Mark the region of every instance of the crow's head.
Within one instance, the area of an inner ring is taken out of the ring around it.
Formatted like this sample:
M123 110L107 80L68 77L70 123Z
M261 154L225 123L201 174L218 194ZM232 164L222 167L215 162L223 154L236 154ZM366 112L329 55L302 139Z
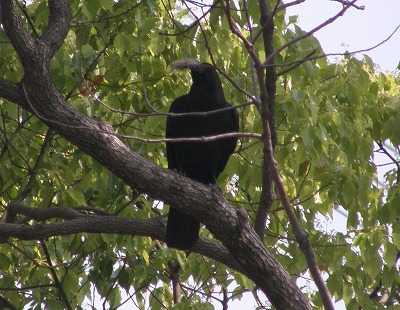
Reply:
M177 70L190 69L193 82L192 89L200 89L204 90L208 92L215 92L222 93L222 88L221 81L215 67L208 63L200 62L196 60L192 59L187 59L183 60L179 60L172 63L173 68Z

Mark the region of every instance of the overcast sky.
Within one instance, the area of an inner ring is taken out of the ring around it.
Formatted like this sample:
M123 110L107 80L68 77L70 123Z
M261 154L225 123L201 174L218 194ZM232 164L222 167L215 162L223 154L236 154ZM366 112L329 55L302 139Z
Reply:
M400 0L357 0L356 5L365 7L364 11L351 8L346 11L345 15L335 21L315 34L324 49L325 53L340 53L346 50L353 51L369 48L387 39L390 35L400 24ZM309 31L337 13L342 9L342 4L331 0L307 0L303 3L289 8L287 11L287 16L298 15L299 19L299 23L303 30ZM375 63L380 65L382 71L390 70L394 71L398 65L400 60L400 28L388 42L371 51L366 53L372 58Z

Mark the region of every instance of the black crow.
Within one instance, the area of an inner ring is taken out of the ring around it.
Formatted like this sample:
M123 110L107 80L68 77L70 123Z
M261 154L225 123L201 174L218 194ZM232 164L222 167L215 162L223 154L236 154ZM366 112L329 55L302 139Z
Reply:
M225 167L229 157L235 150L237 138L231 137L208 142L166 142L168 168L173 169L192 179L202 183L215 185L218 177ZM219 75L213 66L207 63L202 63L195 60L183 60L172 63L176 70L191 69L192 85L188 93L174 100L170 108L169 113L207 112L232 107L225 99ZM172 116L167 117L166 130L166 138L179 138L204 137L228 133L237 132L239 128L238 112L233 108L225 111L203 116L194 115L176 117ZM200 222L193 217L170 206L168 218L166 239L168 246L183 250L187 250L196 244L199 237Z

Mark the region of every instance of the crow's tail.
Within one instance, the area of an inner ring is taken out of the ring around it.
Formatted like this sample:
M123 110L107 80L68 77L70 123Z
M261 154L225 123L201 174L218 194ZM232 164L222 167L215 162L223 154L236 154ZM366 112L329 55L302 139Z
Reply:
M187 250L194 246L198 240L199 236L200 223L194 218L190 216L171 207L169 211L168 219L167 224L167 229L166 238L168 247L176 248L182 250Z

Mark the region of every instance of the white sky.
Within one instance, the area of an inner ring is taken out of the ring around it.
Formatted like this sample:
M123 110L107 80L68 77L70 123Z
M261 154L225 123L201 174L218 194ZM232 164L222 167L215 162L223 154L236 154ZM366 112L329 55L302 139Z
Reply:
M315 34L320 42L322 47L326 53L340 53L346 50L353 51L369 48L385 40L400 24L400 0L358 0L355 5L366 7L363 11L352 8L348 9L344 16L340 17L333 23L324 28ZM322 23L334 15L342 9L342 4L331 0L307 0L303 3L289 8L287 11L288 16L295 15L299 16L299 23L303 30L308 31ZM400 29L392 38L381 46L367 53L375 63L379 64L383 72L389 70L394 71L400 60Z

